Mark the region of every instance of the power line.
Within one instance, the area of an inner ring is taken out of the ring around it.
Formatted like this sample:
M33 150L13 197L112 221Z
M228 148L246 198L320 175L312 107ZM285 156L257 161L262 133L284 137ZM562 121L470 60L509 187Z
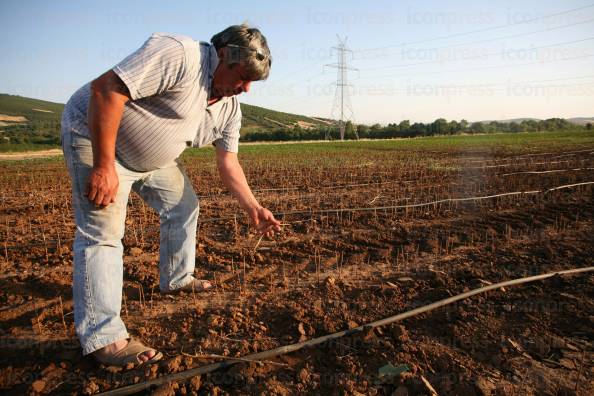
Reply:
M531 51L546 48L576 43L593 40L594 36L593 36L582 39L575 40L535 47L515 49L517 51L522 51L529 50ZM440 63L444 63L440 60L433 60L429 61L411 63L399 64L394 65L377 67L364 69L365 70L377 70L394 68L403 67L415 66L427 64ZM488 53L452 59L449 61L456 61L476 59L482 58L494 55L498 55L502 54L502 51L497 51Z
M555 30L571 27L579 25L593 22L594 18L592 18L587 20L568 24L545 29L515 34L487 39L468 42L461 43L438 47L428 48L424 50L428 51L441 50L449 48L459 47L496 41L526 36L539 33L548 32ZM391 54L383 54L383 57L395 55L398 53L393 53Z
M412 75L418 76L418 75L451 73L458 72L464 72L482 70L488 70L493 69L514 67L518 67L537 64L548 63L581 59L589 58L594 56L594 54L585 54L587 55L573 57L539 61L508 65L500 65L480 67L460 69L450 70L445 70L429 72L413 72L404 74L400 74L397 76L393 75L395 74L374 76L361 77L361 79L394 77Z
M407 42L403 42L399 44L385 46L365 49L354 50L354 52L364 52L375 51L402 46L434 41L457 37L501 29L513 26L515 26L532 22L539 20L561 15L594 7L594 2L585 6L575 8L555 13L507 24L464 32L457 33L426 39Z
M566 84L538 85L530 85L525 87L518 84L524 84L520 81L516 81L518 82L486 84L465 85L457 84L436 84L431 86L431 93L436 92L444 92L444 96L453 95L453 92L462 93L466 90L469 96L473 96L471 89L483 89L487 92L503 92L523 88L527 88L536 90L540 90L544 89L548 90L577 87L588 89L588 92L594 92L590 87L594 86L594 81L590 81ZM417 91L416 87L424 90L425 86L409 87L398 87L390 90L390 95L393 96L401 94L406 94L406 96L425 96L422 94L411 93L411 91ZM498 87L496 87L502 85L507 85L507 87Z

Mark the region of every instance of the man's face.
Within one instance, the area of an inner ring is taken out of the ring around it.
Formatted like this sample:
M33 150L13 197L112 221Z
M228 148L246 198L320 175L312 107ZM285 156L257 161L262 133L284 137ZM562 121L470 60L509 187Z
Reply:
M213 75L213 79L211 89L211 97L216 98L226 96L238 95L244 92L248 92L250 88L251 80L247 79L245 71L241 64L235 64L231 66L228 65L224 62L220 62L217 67Z

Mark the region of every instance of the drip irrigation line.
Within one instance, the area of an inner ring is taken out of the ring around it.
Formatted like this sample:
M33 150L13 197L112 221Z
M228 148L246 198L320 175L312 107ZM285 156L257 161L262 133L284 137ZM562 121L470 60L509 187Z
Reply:
M304 214L308 215L330 213L359 212L384 210L393 209L400 209L415 208L435 205L443 203L454 202L474 201L497 198L506 196L542 194L557 190L578 186L594 184L594 181L559 186L544 190L522 191L504 193L484 196L457 198L447 198L429 202L415 204L367 207L345 208L339 208L315 210L277 212L273 213L277 216ZM215 218L199 219L197 223L205 223L226 220L232 220L245 215L241 214L236 214L231 216L226 216Z
M506 177L507 176L522 174L546 174L551 173L566 172L575 171L590 170L594 170L594 168L588 167L590 168L584 168L562 169L551 170L541 171L529 171L519 172L507 173L499 175L498 176Z
M231 358L228 360L167 375L142 383L127 386L102 393L99 395L113 396L129 395L146 389L152 386L156 386L175 381L184 381L194 377L232 366L238 363L248 361L257 362L261 360L273 358L278 356L297 351L305 347L310 347L322 344L335 339L368 331L374 328L398 322L408 318L413 317L470 297L479 294L504 287L517 285L541 280L555 276L584 273L594 271L594 266L553 272L501 282L476 289L423 306L351 329L300 342L245 356L240 360Z
M569 188L577 186L587 185L594 184L594 182L581 182L583 183L578 183L567 185L551 188L545 191L545 192L549 192L565 188Z
M484 200L507 196L545 194L554 191L581 186L594 184L594 181L590 181L553 187L546 190L520 191L483 196L459 198L447 198L429 202L415 204L401 205L366 207L325 209L317 210L295 211L275 212L275 216L296 215L309 215L331 213L362 212L395 209L402 209L423 207L446 203ZM57 240L50 240L43 243L30 244L26 245L4 246L4 250L13 250L34 247L51 247L57 244ZM197 224L229 220L235 220L240 217L245 217L245 214L240 213L235 215L213 218L199 219ZM72 239L61 239L62 243L72 242ZM1 252L2 246L0 247Z

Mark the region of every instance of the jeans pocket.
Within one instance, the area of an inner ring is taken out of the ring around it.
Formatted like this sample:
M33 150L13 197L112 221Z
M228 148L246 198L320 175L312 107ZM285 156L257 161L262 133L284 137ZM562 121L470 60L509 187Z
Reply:
M78 163L84 164L88 166L92 166L93 162L93 157L92 144L90 138L71 133L70 147L72 154L73 160Z

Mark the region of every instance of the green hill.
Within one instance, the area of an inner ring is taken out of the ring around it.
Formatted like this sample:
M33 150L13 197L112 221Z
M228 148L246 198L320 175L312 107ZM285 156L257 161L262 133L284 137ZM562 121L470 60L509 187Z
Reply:
M0 94L0 151L14 151L26 149L45 148L59 145L60 127L61 114L65 104L56 103L14 95ZM280 129L285 130L293 129L302 130L315 129L327 127L333 124L331 120L322 119L275 111L252 105L241 104L243 119L241 134L243 139L250 140L260 140L256 137L268 135Z
M275 130L281 128L293 128L298 127L303 129L307 129L321 127L326 127L333 124L332 121L319 118L314 118L298 115L276 111L252 105L241 104L242 113L243 115L241 135L246 136L253 131L262 131Z
M60 120L61 114L65 104L56 103L14 95L0 94L0 114L12 116L23 116L32 121L50 121Z
M64 106L63 104L5 94L0 94L0 151L15 151L47 148L49 146L58 146L60 141L60 124L61 116Z

